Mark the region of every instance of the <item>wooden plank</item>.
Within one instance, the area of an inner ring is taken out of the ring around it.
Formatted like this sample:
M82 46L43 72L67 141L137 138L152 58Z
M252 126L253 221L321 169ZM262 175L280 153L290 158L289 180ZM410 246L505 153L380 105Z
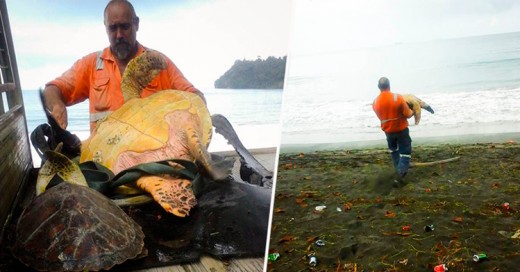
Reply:
M140 270L137 270L137 272L218 272L222 271L237 272L258 272L263 271L264 258L253 258L233 259L227 262L222 261L214 258L210 256L203 256L199 262L186 264L152 268Z
M246 258L244 259L235 259L231 262L226 271L233 271L254 272L263 271L264 262L264 258Z
M208 256L202 256L201 260L200 261L201 265L205 267L206 269L206 271L225 271L225 267L223 262Z

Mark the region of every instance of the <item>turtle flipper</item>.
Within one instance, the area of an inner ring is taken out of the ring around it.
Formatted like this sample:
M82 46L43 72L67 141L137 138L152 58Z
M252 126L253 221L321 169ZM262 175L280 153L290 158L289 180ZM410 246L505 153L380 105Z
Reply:
M200 162L212 178L216 180L225 180L229 175L228 171L221 167L217 167L213 165L210 155L206 147L202 143L199 134L195 128L191 127L186 127L186 137L188 144L188 149L190 153L195 159L196 161Z
M422 110L419 103L416 101L414 101L414 110L413 108L414 113L414 117L415 125L418 125L421 119L421 114Z
M253 184L269 187L272 185L272 181L273 173L269 171L254 158L249 151L245 148L229 121L223 115L215 114L211 116L213 125L215 128L216 132L225 137L229 144L231 144L240 157L241 164L240 173L243 180Z
M419 103L421 108L426 110L431 113L434 114L434 111L427 103L420 99L416 97L415 97L416 99Z
M424 108L426 109L426 106L429 107L425 102L418 98L414 95L409 94L406 94L402 95L405 101L413 111L414 115L415 125L418 125L420 121L421 117L421 109ZM431 111L427 109L427 110L431 112Z
M179 179L166 176L162 177L156 176L145 176L138 179L136 183L138 187L150 193L156 202L160 204L166 211L180 217L184 217L188 215L191 208L195 206L197 202L191 187L191 181L184 179Z
M36 195L39 195L44 192L47 186L56 174L63 179L63 181L74 184L88 187L86 180L78 165L64 155L58 152L61 148L61 142L55 150L51 150L44 152L47 160L41 168L38 175L36 187Z
M430 112L430 113L434 114L434 111L428 104L424 103L426 104L422 106L422 108Z

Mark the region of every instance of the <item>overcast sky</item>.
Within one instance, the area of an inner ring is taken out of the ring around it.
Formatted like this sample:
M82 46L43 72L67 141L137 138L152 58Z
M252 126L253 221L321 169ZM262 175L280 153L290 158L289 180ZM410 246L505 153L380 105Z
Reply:
M291 0L159 0L141 1L134 0L133 4L140 19L140 28L137 34L138 41L145 46L158 50L169 56L191 82L200 89L211 88L215 80L233 65L236 59L253 59L287 55L291 10ZM7 4L20 76L23 90L37 89L69 68L79 58L108 46L108 40L103 23L103 11L108 0L8 0Z
M231 66L236 59L276 56L314 52L326 52L407 42L421 41L520 31L520 0L370 0L356 1L334 0L190 0L137 0L133 3L141 20L137 39L144 45L161 51L170 57L196 86L203 89L213 86L213 82ZM108 46L108 41L103 24L103 10L108 0L8 0L7 2L23 90L36 89L66 70L80 57Z
M404 42L414 42L520 31L520 1L516 0L372 0L355 1L334 0L299 0L294 2L294 20L293 24L290 53L294 54L343 50L351 48L371 47Z

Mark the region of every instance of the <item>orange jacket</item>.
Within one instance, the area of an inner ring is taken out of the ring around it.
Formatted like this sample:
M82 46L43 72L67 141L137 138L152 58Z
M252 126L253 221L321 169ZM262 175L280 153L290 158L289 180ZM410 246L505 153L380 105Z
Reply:
M90 124L91 133L94 130L96 121L101 119L111 112L116 110L123 105L124 101L123 95L121 89L121 81L122 77L117 64L111 52L109 46L102 51L92 53L75 62L73 66L59 77L46 84L57 86L61 91L62 96L66 105L69 106L83 101L89 98ZM142 98L148 96L161 90L172 89L194 92L198 91L183 75L170 59L167 59L167 69L163 70L159 75L148 84L141 94ZM137 55L140 55L147 49L138 43L138 50Z
M381 121L381 126L382 130L386 133L393 133L402 131L408 127L408 123L407 118L409 118L413 115L413 111L409 107L401 95L390 92L390 90L383 90L380 94L374 101L372 106L374 111L378 117Z

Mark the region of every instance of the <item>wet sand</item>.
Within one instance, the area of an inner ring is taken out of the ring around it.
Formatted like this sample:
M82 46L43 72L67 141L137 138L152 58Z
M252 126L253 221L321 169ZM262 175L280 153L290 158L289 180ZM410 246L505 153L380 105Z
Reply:
M472 143L472 138L467 138L467 143L414 143L412 162L428 162L457 157L461 158L451 162L411 168L408 175L402 181L396 177L386 148L380 147L287 153L280 154L269 253L280 253L278 260L269 262L267 271L433 271L436 265L445 264L450 271L515 271L520 264L520 143L509 135L503 135L500 143ZM487 253L488 259L474 263L472 256L479 253ZM317 267L309 266L309 257L313 253L317 259ZM324 241L324 246L315 245L317 240ZM425 228L432 224L433 231ZM319 206L326 206L318 212Z

